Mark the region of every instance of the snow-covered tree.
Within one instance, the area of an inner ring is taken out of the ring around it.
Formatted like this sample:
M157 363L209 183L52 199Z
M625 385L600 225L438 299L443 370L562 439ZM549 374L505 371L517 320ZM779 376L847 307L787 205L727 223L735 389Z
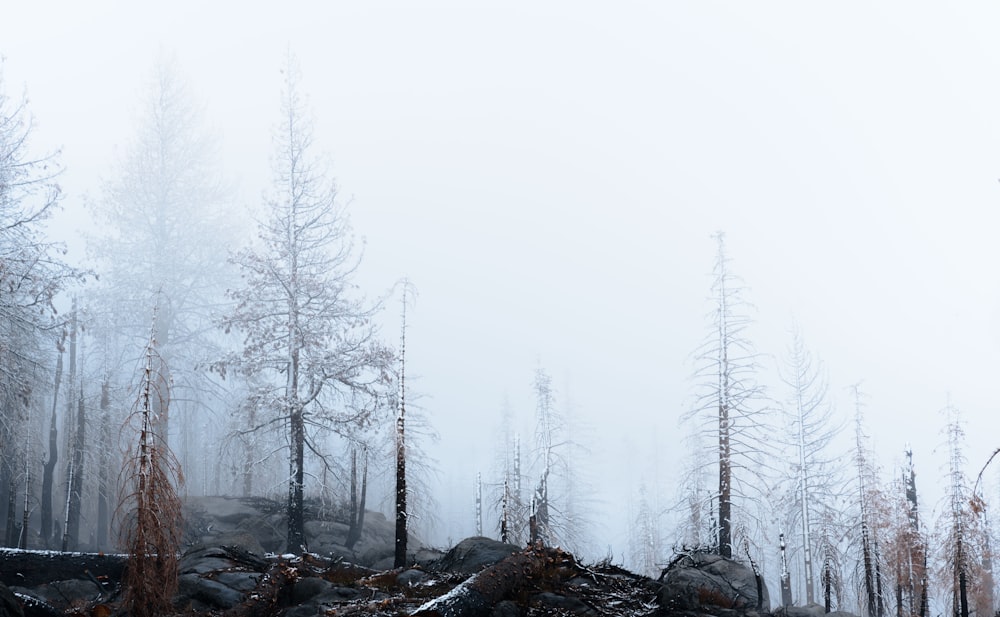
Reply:
M888 572L894 581L896 617L926 617L928 609L927 542L922 527L919 513L915 471L912 450L905 451L906 459L895 482L891 485L889 493L889 522L886 558Z
M356 294L353 277L357 264L348 217L322 159L313 155L313 128L298 90L298 68L289 56L282 96L280 123L275 133L274 179L266 218L259 223L259 243L238 252L233 260L242 272L243 285L229 292L235 306L222 321L222 326L243 336L242 348L217 365L221 369L235 370L260 377L260 385L254 394L268 411L255 428L286 427L289 453L287 550L304 550L303 505L306 448L316 450L309 430L342 430L367 422L386 399L385 386L394 382L394 353L378 341L372 319L378 307L368 305Z
M201 454L212 450L214 441L223 436L213 428L224 423L206 420L211 416L221 417L228 400L218 379L201 367L220 355L221 336L214 323L226 300L223 292L238 281L235 269L226 260L245 230L230 205L230 194L219 172L216 140L178 67L168 58L160 58L151 71L138 105L138 116L134 134L117 157L99 196L90 204L101 231L88 239L88 252L101 279L82 300L87 316L86 330L93 341L89 370L92 380L108 381L112 408L126 407L132 368L142 351L148 328L148 316L153 306L158 306L157 350L171 370L161 376L174 392L171 413L157 409L158 435L163 440L179 439L173 447L192 474Z
M61 194L56 178L62 170L57 153L37 156L31 152L32 121L25 98L13 99L7 95L0 70L0 291L0 444L0 500L10 503L29 464L34 465L38 448L29 448L27 426L21 417L31 400L49 389L41 385L49 381L51 363L63 320L57 316L54 303L60 291L85 277L83 273L68 266L64 260L65 248L47 238L44 226L59 207ZM56 452L51 450L48 455L54 468ZM50 507L52 481L47 485ZM14 524L8 509L8 529Z
M716 549L723 557L734 557L734 548L744 543L733 535L741 530L746 534L762 528L761 510L768 489L765 472L771 469L772 458L766 450L771 440L763 439L768 418L762 388L758 383L759 356L749 337L750 306L744 297L745 288L740 278L732 272L723 233L715 234L718 248L713 273L711 323L710 333L695 353L696 369L694 376L699 394L690 418L696 422L695 429L716 444L714 463L718 470L715 517L717 526Z
M965 472L967 461L964 451L965 445L965 433L960 411L949 403L942 411L946 420L946 438L948 453L947 482L948 490L936 527L937 544L940 552L937 577L941 586L950 596L952 614L956 617L967 617L971 614L980 615L993 615L993 608L989 599L992 583L983 564L988 559L986 533L980 515L983 502L974 495Z
M796 326L792 332L792 338L781 374L788 396L782 408L787 429L781 432L778 439L783 445L782 450L791 454L790 467L792 471L784 483L788 506L787 528L797 531L788 535L790 571L800 571L795 565L800 565L805 604L817 602L818 575L817 552L819 541L816 524L822 514L836 509L834 501L843 482L830 447L840 428L836 425L827 395L827 383L822 364L814 360L811 353L805 345L800 329Z
M514 427L513 412L506 397L502 404L499 427L496 431L498 438L494 455L494 481L491 486L493 495L490 506L495 513L496 529L500 541L517 545L527 544L528 520L528 513L522 490L523 477L522 466L521 439Z
M651 495L644 482L639 486L637 502L629 524L629 544L630 560L636 572L652 578L659 576L661 569L667 561L661 535L661 527L658 515L658 505L655 492Z

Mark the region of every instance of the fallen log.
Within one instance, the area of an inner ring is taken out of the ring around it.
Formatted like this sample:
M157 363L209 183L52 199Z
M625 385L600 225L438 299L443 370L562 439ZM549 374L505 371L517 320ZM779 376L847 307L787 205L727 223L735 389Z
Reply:
M112 581L120 580L128 556L116 554L43 551L12 549L0 549L0 583L10 586L32 587L59 580L98 578L106 577Z
M572 555L557 548L535 545L519 553L514 554L474 575L446 594L425 603L412 613L412 617L476 617L489 615L494 605L505 599L513 599L526 591L556 584L568 579L576 573L576 565Z

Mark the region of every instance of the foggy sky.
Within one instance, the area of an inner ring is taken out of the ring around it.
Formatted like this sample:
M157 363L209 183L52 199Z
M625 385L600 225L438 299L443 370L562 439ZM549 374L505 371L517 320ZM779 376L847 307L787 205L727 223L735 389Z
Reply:
M970 475L996 446L996 381L1000 344L997 225L1000 196L1000 8L986 2L937 7L908 3L695 3L459 2L231 3L179 2L156 6L104 1L10 4L0 22L0 51L9 95L26 88L36 122L34 151L63 147L65 206L54 230L81 256L73 233L85 220L84 197L97 198L117 154L135 131L136 110L157 57L173 56L221 139L220 157L240 207L256 207L267 184L271 127L276 119L283 57L288 48L298 56L321 148L328 151L357 233L367 239L360 285L376 296L407 275L421 293L409 320L408 367L438 433L442 518L436 541L472 535L472 485L476 469L488 473L495 426L506 395L527 428L533 411L532 372L540 363L553 375L557 399L591 427L606 542L617 556L626 547L620 503L655 469L664 500L672 496L682 436L676 420L692 405L691 354L707 332L714 231L725 230L734 270L745 280L758 313L752 336L760 352L781 358L793 317L828 370L838 411L852 412L847 387L862 380L868 398L868 420L885 467L912 442L921 485L937 485L945 461L942 408L948 394L968 420ZM390 310L385 333L393 338L398 327ZM622 482L625 468L634 470L635 484Z

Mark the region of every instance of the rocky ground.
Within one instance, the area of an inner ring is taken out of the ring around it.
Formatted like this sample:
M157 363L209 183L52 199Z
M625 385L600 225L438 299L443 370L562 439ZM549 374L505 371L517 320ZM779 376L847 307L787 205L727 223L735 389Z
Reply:
M617 616L673 615L679 617L758 617L768 612L767 590L744 565L699 552L678 558L659 581L640 576L608 563L585 565L558 548L511 546L485 538L467 538L446 553L421 549L410 555L411 568L391 569L392 525L371 512L371 526L352 551L342 545L347 526L319 517L308 524L311 554L282 556L280 509L254 500L208 498L188 504L188 546L181 559L179 589L173 601L177 615L216 615L228 617L288 617L385 615L510 617L546 615ZM119 579L125 558L112 555L67 554L0 550L0 617L75 615L106 617L121 612ZM785 617L823 617L819 607L783 610Z

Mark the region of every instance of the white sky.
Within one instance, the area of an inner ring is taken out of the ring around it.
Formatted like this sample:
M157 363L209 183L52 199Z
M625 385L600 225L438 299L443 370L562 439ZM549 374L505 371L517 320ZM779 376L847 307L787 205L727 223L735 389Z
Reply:
M833 398L848 413L847 385L864 380L873 432L887 467L911 441L923 486L938 482L943 462L940 410L949 391L969 422L971 474L998 445L995 384L1000 352L1000 250L995 239L1000 195L1000 9L995 3L612 2L203 2L7 2L0 27L7 93L26 87L37 122L36 148L63 147L66 230L77 227L84 195L97 196L115 155L135 131L135 108L158 53L173 54L222 139L223 166L238 183L241 204L254 205L268 179L269 131L276 118L282 58L289 47L297 54L317 121L318 141L331 155L343 196L352 196L354 228L368 240L362 284L375 295L405 274L420 288L407 351L441 441L443 540L473 533L471 491L476 470L488 471L493 429L505 393L518 413L530 417L532 372L540 360L554 377L559 397L595 428L599 491L609 505L637 488L622 469L660 466L664 491L670 490L680 442L676 420L691 401L689 355L703 336L716 229L726 230L734 268L745 280L759 310L755 338L760 352L781 355L792 315L800 321L809 346L830 368ZM607 506L607 544L625 551L621 506Z

